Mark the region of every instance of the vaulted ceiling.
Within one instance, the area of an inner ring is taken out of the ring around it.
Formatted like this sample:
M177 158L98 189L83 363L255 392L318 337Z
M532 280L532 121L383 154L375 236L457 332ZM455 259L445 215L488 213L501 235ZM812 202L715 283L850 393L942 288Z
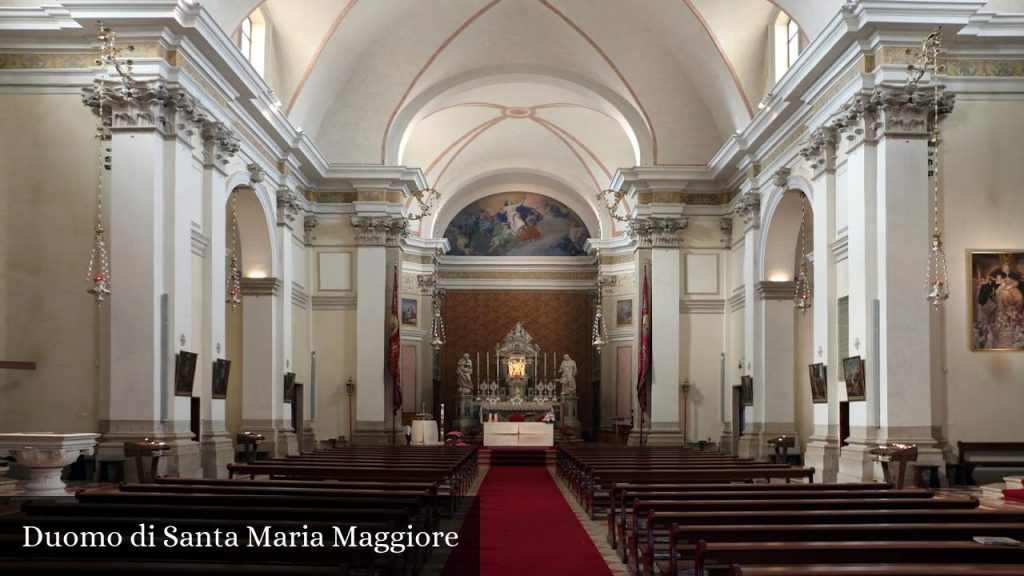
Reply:
M616 168L661 165L705 166L733 132L746 126L773 80L766 50L776 15L785 9L811 38L838 11L840 0L467 0L225 0L207 6L229 34L235 34L243 18L257 7L267 16L270 48L266 77L293 123L306 130L331 162L350 164L398 164L422 168L431 185L452 195L499 176L512 188L517 173L535 186L540 179L550 182L551 193L562 187L588 197L607 186Z

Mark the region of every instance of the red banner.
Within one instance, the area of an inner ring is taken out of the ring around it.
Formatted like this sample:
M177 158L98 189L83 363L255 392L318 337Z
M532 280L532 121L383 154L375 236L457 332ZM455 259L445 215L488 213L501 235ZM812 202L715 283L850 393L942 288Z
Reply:
M639 350L639 364L637 388L637 395L641 416L647 407L647 383L650 375L651 365L651 304L646 265L644 271L641 312L641 330Z
M401 410L403 401L401 385L401 367L400 363L401 349L399 313L399 285L398 268L397 264L394 268L394 276L390 322L390 333L388 348L388 370L392 379L393 389L393 413Z

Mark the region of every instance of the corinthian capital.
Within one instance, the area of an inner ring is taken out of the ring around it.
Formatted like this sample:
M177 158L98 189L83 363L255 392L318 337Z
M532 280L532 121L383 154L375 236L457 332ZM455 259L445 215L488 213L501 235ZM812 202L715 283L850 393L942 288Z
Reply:
M879 135L894 136L904 138L925 138L930 134L934 123L953 110L956 95L946 92L945 87L941 85L937 87L879 86L871 95L869 104L876 117L875 128ZM938 98L938 118L936 118L936 98Z
M806 145L800 151L801 156L808 161L815 177L827 170L835 170L837 135L837 129L832 126L823 126L811 132Z
M635 220L630 223L629 235L636 241L638 246L642 248L669 248L678 247L682 240L681 233L688 227L688 217L651 217Z
M201 133L204 144L204 164L209 165L225 166L240 148L239 138L235 132L224 124L219 122L204 122Z
M748 192L737 199L734 210L741 218L748 229L758 224L760 216L760 197L758 193L752 192Z
M351 223L357 232L357 243L362 246L399 246L401 242L408 234L408 222L404 217L383 215L377 216L362 216L356 215L351 218Z
M103 118L104 129L135 131L155 130L165 135L179 135L186 139L196 132L197 128L208 121L208 115L198 104L193 96L180 86L167 86L163 81L157 81L127 85L120 83L109 83L97 78L93 85L82 89L82 103Z
M276 193L277 203L277 223L290 226L294 221L300 209L297 192L285 187L278 189Z

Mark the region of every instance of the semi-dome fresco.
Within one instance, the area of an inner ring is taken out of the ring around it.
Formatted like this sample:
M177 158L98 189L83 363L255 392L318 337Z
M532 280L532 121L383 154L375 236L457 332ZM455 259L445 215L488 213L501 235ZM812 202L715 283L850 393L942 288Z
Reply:
M445 230L444 236L450 243L449 255L464 256L578 256L587 254L584 247L591 234L580 217L560 202L538 193L510 192L492 195L475 201L466 206L454 217Z

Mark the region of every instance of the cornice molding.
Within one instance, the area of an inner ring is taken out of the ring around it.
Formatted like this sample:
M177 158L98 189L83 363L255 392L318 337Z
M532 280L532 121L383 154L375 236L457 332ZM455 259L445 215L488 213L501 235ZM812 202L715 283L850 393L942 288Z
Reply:
M730 295L727 300L728 310L731 312L735 312L744 308L746 299L745 292L742 288L739 288Z
M276 296L280 294L282 283L280 279L271 277L265 278L255 278L243 277L240 281L241 292L243 296Z
M355 310L357 305L357 296L316 295L311 296L312 309L315 311L320 310Z
M201 232L201 226L192 221L190 228L191 248L192 254L193 254L202 258L205 256L211 240Z
M695 300L680 300L680 313L685 314L724 314L726 309L727 299L699 299Z
M760 281L755 284L755 290L758 296L764 300L793 300L795 293L796 284L792 281Z

